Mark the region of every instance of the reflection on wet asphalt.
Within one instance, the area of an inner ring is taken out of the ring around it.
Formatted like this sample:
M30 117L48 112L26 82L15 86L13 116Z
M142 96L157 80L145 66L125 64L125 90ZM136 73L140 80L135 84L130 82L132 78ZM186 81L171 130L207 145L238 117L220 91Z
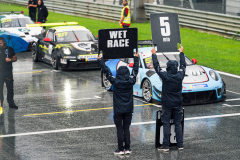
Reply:
M19 159L23 160L28 159L159 159L163 160L194 159L240 159L240 136L239 131L240 115L231 115L235 113L240 113L240 87L239 85L240 79L222 75L227 85L227 96L228 101L217 103L203 105L189 106L185 106L184 147L184 151L180 152L175 148L171 148L170 153L164 153L160 152L155 149L155 129L156 111L160 109L158 106L146 103L140 98L135 97L134 102L134 110L131 129L131 148L133 152L131 155L118 156L114 156L113 153L117 148L117 142L116 131L113 121L112 98L112 92L107 92L101 87L100 70L78 71L54 71L50 65L41 62L33 63L29 52L17 53L19 59L14 65L14 78L15 100L20 109L17 110L9 109L6 100L3 105L4 111L3 120L0 125L0 136L8 136L0 138L0 159ZM230 114L228 117L210 117L214 115L225 115ZM203 116L211 116L207 118L200 118ZM6 97L6 88L3 89ZM200 117L198 120L191 117Z

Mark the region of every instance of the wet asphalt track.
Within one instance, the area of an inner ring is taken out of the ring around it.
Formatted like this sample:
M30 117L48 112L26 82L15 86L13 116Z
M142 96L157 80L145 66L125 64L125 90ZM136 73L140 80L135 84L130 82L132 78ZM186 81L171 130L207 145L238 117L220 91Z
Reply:
M133 101L135 105L131 129L131 148L133 152L130 156L115 157L113 153L117 148L117 142L116 131L113 121L112 98L112 92L107 92L101 87L100 70L84 71L63 71L55 72L50 65L41 62L33 63L30 52L17 53L18 60L14 65L15 102L19 106L19 110L9 109L6 100L4 103L4 121L0 126L0 160L13 159L26 160L35 159L33 160L83 159L159 159L163 160L168 159L174 160L185 159L193 160L198 159L232 159L236 160L240 159L240 94L240 79L221 75L227 85L227 101L218 103L203 105L189 106L185 106L184 151L180 152L175 149L171 149L170 153L164 153L160 152L155 149L155 122L156 113L160 106L145 103L142 99L137 98ZM221 115L218 117L213 117L217 115ZM192 117L198 117L196 120ZM6 87L4 91L6 93Z

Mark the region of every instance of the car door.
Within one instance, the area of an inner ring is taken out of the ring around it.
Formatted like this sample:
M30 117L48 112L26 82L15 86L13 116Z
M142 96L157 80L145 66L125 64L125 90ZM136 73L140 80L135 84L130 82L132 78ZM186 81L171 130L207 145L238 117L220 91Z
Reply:
M53 29L49 29L46 35L45 39L43 39L41 49L42 47L42 56L43 60L49 63L50 63L52 59L51 55L52 53L53 47L52 43L55 41L55 30Z

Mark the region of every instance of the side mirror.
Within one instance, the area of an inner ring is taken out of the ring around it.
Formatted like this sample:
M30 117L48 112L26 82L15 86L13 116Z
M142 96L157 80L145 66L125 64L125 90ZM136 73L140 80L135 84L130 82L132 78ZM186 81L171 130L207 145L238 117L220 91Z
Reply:
M51 42L51 39L49 38L44 38L44 41L47 42Z
M135 63L130 63L129 66L130 67L132 68L134 64Z
M196 64L197 62L197 60L193 58L192 60L193 64Z

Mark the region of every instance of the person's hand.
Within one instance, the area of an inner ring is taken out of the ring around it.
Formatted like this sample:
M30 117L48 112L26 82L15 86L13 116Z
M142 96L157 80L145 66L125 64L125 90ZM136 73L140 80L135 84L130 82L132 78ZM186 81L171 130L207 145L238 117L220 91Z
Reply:
M121 21L119 21L119 25L121 25Z
M13 61L9 58L6 58L5 60L6 62L10 62Z
M101 55L99 54L97 58L98 60L101 59Z
M139 51L135 52L134 56L137 57L139 57L139 52L137 52Z
M156 54L156 50L154 46L151 51L153 53L151 54Z
M184 50L181 44L180 45L179 51L180 53L184 51Z
M26 7L29 8L29 6Z

